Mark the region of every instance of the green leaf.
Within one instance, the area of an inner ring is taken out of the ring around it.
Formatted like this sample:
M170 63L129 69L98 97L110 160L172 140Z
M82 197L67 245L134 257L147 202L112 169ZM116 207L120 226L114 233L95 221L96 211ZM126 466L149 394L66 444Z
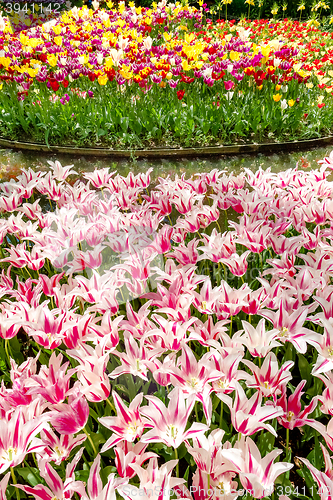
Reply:
M44 135L45 139L45 142L48 148L50 147L48 142L49 132L50 134L50 129L46 129L45 132L45 137Z
M16 468L18 467L15 468L15 473L17 473L26 481L33 487L41 483L42 483L42 481L39 475L38 470L37 468L27 467Z
M129 118L127 117L121 117L120 120L120 124L121 128L124 133L127 132L129 124Z
M90 436L96 447L100 444L104 443L106 441L101 433L90 433Z
M310 472L306 467L302 467L302 469L297 470L297 473L305 480L306 486L310 492L312 500L320 500L320 497L317 492L318 488L317 484L314 480Z
M113 466L109 466L105 467L102 467L101 470L101 477L104 485L107 483L108 477L110 474L115 473L117 472L117 468Z
M88 481L90 471L88 470L78 470L80 471L75 471L75 479L76 481L80 481L87 482L87 479Z
M302 379L308 381L311 379L311 367L305 356L299 353L297 357L298 359L298 366Z
M187 452L187 449L184 443L183 443L179 446L178 451L178 458L179 460L186 456Z
M261 452L266 454L270 452L274 449L275 437L272 433L268 432L264 433L260 435L259 443L258 447Z

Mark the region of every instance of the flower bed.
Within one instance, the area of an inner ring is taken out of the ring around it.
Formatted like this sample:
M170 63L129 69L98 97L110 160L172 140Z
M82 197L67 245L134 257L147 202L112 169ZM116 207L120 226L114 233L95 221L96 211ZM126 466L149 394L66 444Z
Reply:
M108 2L108 9L75 8L46 23L18 31L6 21L0 40L0 77L2 84L0 95L0 133L4 138L45 142L49 144L104 145L115 148L169 145L188 146L318 137L332 132L332 59L333 49L332 34L321 30L316 22L280 21L273 20L230 22L218 21L214 23L206 17L206 9L177 4L167 4L163 1L151 9L120 3L117 10Z
M227 175L218 169L187 178L161 178L152 186L149 172L123 177L104 168L83 175L84 180L72 181L75 171L52 161L50 173L23 170L16 180L1 183L0 210L1 263L0 363L2 383L0 397L0 447L1 497L48 499L116 499L116 493L127 500L138 497L225 500L237 498L324 499L333 494L332 467L328 450L333 451L332 345L332 183L327 178L333 165L332 154L318 170L295 169L273 174L270 170Z

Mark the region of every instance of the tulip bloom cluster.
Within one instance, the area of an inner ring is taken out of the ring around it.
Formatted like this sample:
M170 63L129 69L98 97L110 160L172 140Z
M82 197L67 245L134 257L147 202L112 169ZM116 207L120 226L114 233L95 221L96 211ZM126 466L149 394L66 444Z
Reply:
M37 499L71 498L115 500L116 492L126 500L133 500L138 496L171 498L172 491L178 498L196 500L232 500L249 492L252 498L263 498L277 492L282 500L318 492L322 500L332 494L333 408L332 243L333 183L327 179L333 164L333 155L322 160L320 169L307 172L297 168L275 174L268 169L234 175L215 170L185 178L161 178L151 184L150 172L124 177L105 168L86 174L74 183L68 178L77 173L55 161L48 173L23 170L16 180L0 183L0 242L1 246L0 307L1 366L4 373L0 394L0 473L6 473L0 484L2 500L11 474L15 488ZM295 483L297 467L307 483ZM320 445L325 461L325 472L322 468Z
M221 138L222 130L227 130L226 140L253 134L288 132L309 134L305 113L317 129L318 113L321 109L322 132L332 125L328 118L331 109L333 86L332 36L309 22L287 21L269 21L211 22L203 5L200 10L185 4L168 4L163 0L151 8L127 6L122 1L116 9L110 1L107 10L98 8L98 2L94 3L95 9L74 8L59 17L21 31L14 31L8 20L1 19L0 28L0 104L3 109L2 130L8 134L32 134L36 140L44 130L45 140L75 135L77 141L92 141L91 134L83 138L85 126L91 131L96 120L95 109L101 108L94 141L116 142L121 139L133 143L155 137L161 139L164 130L174 139L183 135L187 128L189 136ZM235 124L235 111L243 108L244 120ZM254 113L253 98L260 102L258 117ZM165 105L170 101L174 116ZM142 117L145 108L149 110L147 118ZM84 117L91 117L84 123Z

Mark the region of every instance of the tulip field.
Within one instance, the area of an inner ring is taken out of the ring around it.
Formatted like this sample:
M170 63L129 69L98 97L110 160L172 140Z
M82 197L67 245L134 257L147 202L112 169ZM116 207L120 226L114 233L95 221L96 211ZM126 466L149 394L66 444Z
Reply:
M303 157L292 169L274 173L271 168L233 172L216 169L195 174L165 174L150 170L125 176L107 167L79 173L57 160L49 162L49 170L22 168L16 177L0 181L0 500L333 500L333 150L313 170ZM299 19L266 19L227 19L228 0L224 1L225 19L213 17L207 5L160 1L148 7L109 1L101 6L94 0L91 7L70 7L54 13L39 3L20 13L8 4L0 17L0 138L48 145L104 147L112 149L171 148L311 139L333 134L333 22L321 18ZM330 8L320 0L317 10ZM247 0L249 14L254 1Z
M333 451L333 339L332 285L333 154L323 159L316 170L304 170L304 163L278 174L268 170L245 171L236 175L216 169L206 173L151 179L151 171L125 177L104 168L78 176L72 168L50 160L50 172L23 169L16 179L0 183L0 250L1 262L0 289L1 310L0 317L0 500L34 498L38 500L152 500L315 499L333 498L333 473L330 455Z
M40 143L85 146L106 146L114 149L168 146L178 147L315 138L332 133L333 95L333 37L330 23L323 25L314 19L306 20L247 19L233 20L213 19L206 5L201 2L197 8L184 1L173 4L163 1L150 7L136 7L133 2L114 4L109 1L104 9L94 0L92 9L86 6L60 12L37 13L35 7L25 12L14 12L10 3L6 11L8 17L0 17L0 137Z

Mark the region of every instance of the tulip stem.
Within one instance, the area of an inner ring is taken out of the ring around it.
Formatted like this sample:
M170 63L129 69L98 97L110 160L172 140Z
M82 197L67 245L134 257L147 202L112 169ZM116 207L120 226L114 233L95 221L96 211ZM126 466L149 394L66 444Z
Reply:
M116 414L116 410L114 406L107 397L106 400L109 405Z
M220 418L219 423L219 428L222 429L223 417L223 401L221 400Z
M263 271L263 260L262 253L259 253L260 264L261 270L261 274Z
M197 402L196 401L194 406L195 408L196 421L199 422L198 410L197 406Z
M232 336L232 325L233 317L231 314L230 319L230 334L229 334L231 338Z
M289 454L289 428L286 428L286 444L285 448L286 460L288 463L290 459ZM287 471L286 476L287 480L289 480L289 471Z
M179 477L179 462L177 448L174 448L174 456L176 461L177 459L176 470L176 477Z
M12 475L13 484L16 485L17 483L15 475L14 468L12 467L10 467L11 477ZM16 487L15 490L16 490L16 494L17 500L20 500L20 497L19 488Z
M86 429L87 428L83 428L84 433L86 434L89 441L92 447L93 451L95 455L96 457L98 453L96 448L90 435Z
M5 339L5 351L8 359L9 367L11 366L10 360L11 358L11 352L9 343L8 339Z

